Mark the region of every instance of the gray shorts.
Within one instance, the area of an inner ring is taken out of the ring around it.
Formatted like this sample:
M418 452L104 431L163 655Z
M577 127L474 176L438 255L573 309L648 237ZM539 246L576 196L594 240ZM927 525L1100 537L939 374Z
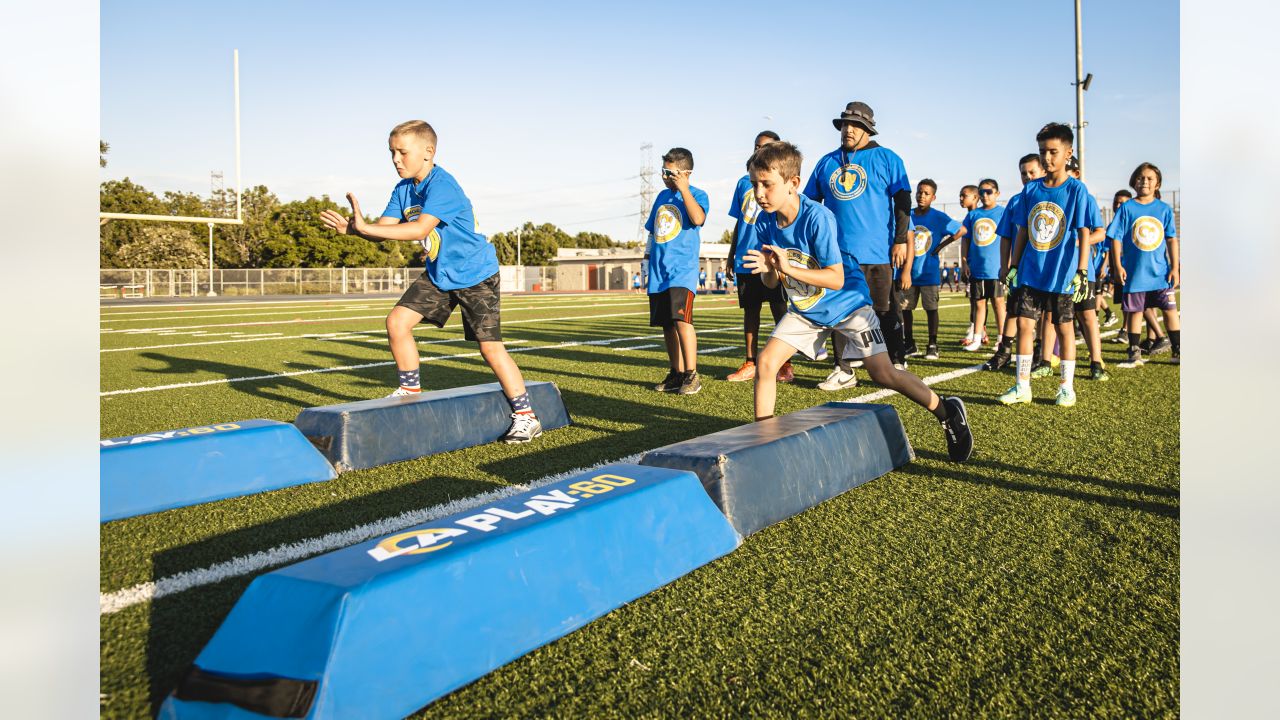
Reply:
M839 333L846 337L842 359L861 359L887 351L878 318L872 306L862 306L832 328L816 324L794 311L789 311L777 324L771 336L786 343L810 359L814 359L833 333Z
M900 309L904 311L913 311L919 302L923 304L923 309L927 311L934 311L938 310L939 292L939 286L921 286L913 285L908 290L899 292Z

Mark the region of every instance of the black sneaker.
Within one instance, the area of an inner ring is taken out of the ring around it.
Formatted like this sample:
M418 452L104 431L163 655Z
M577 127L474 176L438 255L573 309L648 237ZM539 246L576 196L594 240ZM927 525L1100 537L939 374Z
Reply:
M1170 363L1174 365L1180 365L1180 350L1176 350L1171 353Z
M1148 354L1152 355L1170 352L1172 344L1168 337L1161 337L1153 344L1152 344Z
M690 371L683 374L682 381L678 387L677 392L682 395L690 395L695 394L700 391L701 385L699 377L696 371Z
M924 357L927 360L939 360L939 350L936 344L931 343L927 347Z
M921 354L914 342L907 344L904 350L904 358L909 358L914 357L922 355Z
M671 369L665 379L654 386L654 390L661 392L674 392L679 390L682 384L684 378L682 373Z
M983 364L982 369L988 371L1000 371L1007 367L1011 361L1011 355L1001 346L993 355L990 359Z
M948 405L948 419L941 422L947 442L949 458L955 462L963 462L970 458L973 448L973 436L967 422L967 413L963 401L957 397L948 397L941 401Z
M1153 341L1148 338L1144 338L1144 339L1140 341L1139 346L1140 352L1144 355L1150 354L1153 345Z

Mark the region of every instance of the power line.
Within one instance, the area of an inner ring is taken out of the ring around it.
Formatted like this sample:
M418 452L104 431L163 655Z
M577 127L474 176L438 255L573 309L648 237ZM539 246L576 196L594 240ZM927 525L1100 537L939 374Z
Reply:
M652 179L653 174L652 149L652 142L646 142L640 146L642 157L642 165L638 177L641 181L640 195L640 208L638 214L638 224L636 234L637 241L643 240L645 232L644 226L647 215L650 211L653 200L654 189Z
M624 219L634 217L639 217L643 218L644 214L634 212L618 216L598 218L588 220L584 220L567 223L562 223L556 224L560 227L567 227L605 221Z
M604 184L622 182L633 180L640 176L632 175L622 178L617 178L549 188L528 189L510 193L477 195L474 199L498 199L519 196L525 196L533 194L594 187Z

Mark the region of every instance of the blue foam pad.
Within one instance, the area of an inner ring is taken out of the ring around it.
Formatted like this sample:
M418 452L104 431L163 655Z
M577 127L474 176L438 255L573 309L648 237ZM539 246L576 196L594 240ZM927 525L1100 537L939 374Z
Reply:
M734 550L742 541L691 473L616 463L418 527L319 556L255 578L161 710L162 718L252 718L270 710L277 716L316 718L399 718L502 665L580 627L598 617Z
M748 535L799 513L823 501L884 474L914 459L914 454L894 407L887 405L844 403L830 403L651 450L642 457L640 464L693 471L698 475L711 498L740 533Z
M328 458L340 472L398 462L496 441L509 430L511 408L497 382L422 393L414 397L386 398L304 409L294 423ZM567 426L570 420L557 387L551 382L527 382L526 386L533 408L545 430Z
M257 419L102 440L100 444L100 517L102 522L335 478L334 468L292 424L269 420Z

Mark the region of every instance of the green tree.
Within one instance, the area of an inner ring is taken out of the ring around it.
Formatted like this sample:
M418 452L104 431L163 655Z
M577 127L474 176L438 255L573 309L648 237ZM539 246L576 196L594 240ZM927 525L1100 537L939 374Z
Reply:
M268 241L278 233L274 218L281 205L280 200L263 185L258 185L244 191L241 195L242 225L219 225L215 235L215 254L219 265L226 267L263 267L267 257L265 247ZM208 214L213 216L228 217L233 215L235 199L234 191L222 191L213 195L209 202Z
M115 252L121 267L146 268L184 268L203 267L207 265L207 248L200 243L189 226L177 223L159 221L142 225L136 234Z
M586 248L607 248L616 246L610 236L599 233L583 231L572 237L569 243L559 245L563 247Z
M110 180L100 184L100 211L104 212L167 215L166 204L145 188L134 183L127 177L122 180ZM141 229L150 224L144 221L112 220L100 225L100 267L128 267L118 256L119 249L133 239L141 238Z
M100 139L100 167L105 168L107 164L106 156L109 151L110 147L108 143Z
M716 243L727 244L731 244L733 241L733 232L732 228L724 230L718 240L714 241Z

